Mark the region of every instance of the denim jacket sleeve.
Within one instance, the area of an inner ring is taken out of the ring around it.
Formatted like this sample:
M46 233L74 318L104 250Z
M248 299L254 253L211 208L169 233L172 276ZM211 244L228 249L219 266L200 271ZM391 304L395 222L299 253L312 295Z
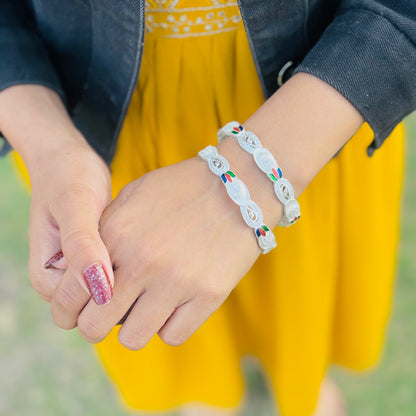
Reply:
M333 86L353 104L374 131L374 139L367 151L370 157L399 122L416 108L416 0L342 0L335 18L327 28L315 46L311 49L295 72L305 72L316 76Z
M34 21L23 0L0 0L0 57L8 57L5 59L0 58L0 92L8 87L18 84L38 84L46 86L53 89L64 99L64 94L58 77L51 62L46 48L37 32ZM4 142L0 144L0 154L5 153L9 148L8 143Z

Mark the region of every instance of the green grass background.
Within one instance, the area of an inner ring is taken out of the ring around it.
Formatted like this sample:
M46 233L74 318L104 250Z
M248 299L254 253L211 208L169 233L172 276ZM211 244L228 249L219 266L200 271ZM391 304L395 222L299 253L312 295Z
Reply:
M7 159L1 159L0 164L0 416L64 416L68 415L109 416L130 414L121 408L117 395L97 361L93 349L78 336L76 331L64 331L57 328L52 321L48 304L42 301L31 288L27 272L28 244L27 232L29 208L29 198L27 193L17 181ZM333 369L332 374L344 391L349 403L349 416L416 416L416 186L416 114L407 118L408 135L407 144L406 172L403 201L400 251L393 311L382 363L374 372L359 375L340 369ZM251 364L246 364L245 369L248 381L248 401L244 415L267 416L275 415L263 380L259 371Z

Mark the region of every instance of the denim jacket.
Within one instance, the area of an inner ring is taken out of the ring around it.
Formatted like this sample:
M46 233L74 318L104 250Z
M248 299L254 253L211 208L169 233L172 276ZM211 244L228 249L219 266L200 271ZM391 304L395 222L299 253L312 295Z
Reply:
M296 72L305 72L318 77L331 85L351 102L374 130L374 139L367 149L369 157L380 146L399 121L416 108L416 0L239 0L238 3L265 99L274 93L283 82ZM110 163L114 154L119 133L138 77L144 41L144 0L0 0L0 91L15 84L39 84L52 88L60 94L75 124L106 162Z

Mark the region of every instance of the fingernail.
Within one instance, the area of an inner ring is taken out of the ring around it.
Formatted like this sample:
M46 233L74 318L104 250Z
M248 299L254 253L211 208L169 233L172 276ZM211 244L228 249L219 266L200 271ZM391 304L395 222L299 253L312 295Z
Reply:
M47 269L49 269L53 267L53 265L64 257L62 250L60 250L52 256L46 263L45 261L44 267Z
M113 293L112 287L110 281L106 272L102 264L98 263L93 264L83 271L82 275L85 282L95 302L99 305L103 305L107 303L112 299Z

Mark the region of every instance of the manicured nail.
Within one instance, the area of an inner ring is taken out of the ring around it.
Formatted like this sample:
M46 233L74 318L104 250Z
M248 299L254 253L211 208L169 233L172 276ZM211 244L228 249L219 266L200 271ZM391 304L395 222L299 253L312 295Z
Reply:
M63 258L64 256L62 250L60 250L52 256L46 263L45 261L44 267L47 269L53 268L53 265Z
M95 302L99 305L103 305L107 303L112 299L113 293L112 287L110 281L106 272L102 264L98 263L94 263L83 271L82 275L85 282Z

